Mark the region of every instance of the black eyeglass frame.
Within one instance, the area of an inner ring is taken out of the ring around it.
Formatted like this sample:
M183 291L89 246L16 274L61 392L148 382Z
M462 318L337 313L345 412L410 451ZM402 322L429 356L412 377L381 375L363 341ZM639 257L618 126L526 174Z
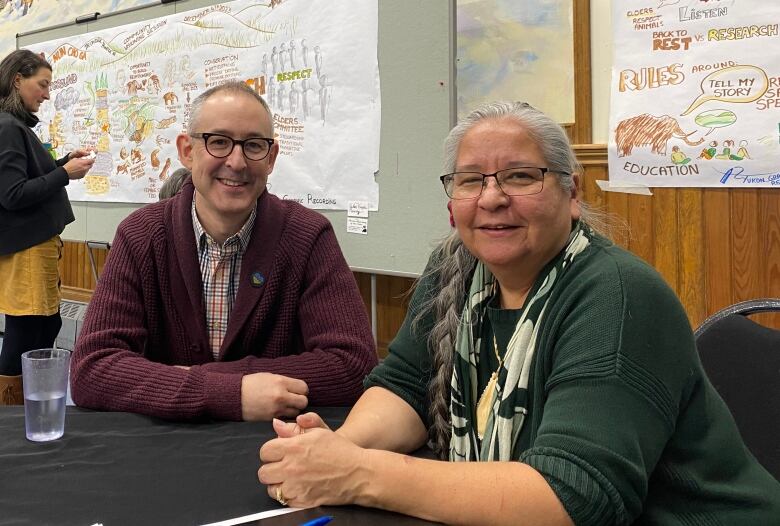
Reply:
M246 159L254 161L260 161L265 159L269 154L275 141L274 139L262 137L250 137L242 140L238 140L226 135L218 133L203 132L199 133L190 134L190 137L204 139L204 146L207 152L212 156L216 158L225 158L231 155L237 144L241 146L241 151ZM224 155L216 155L208 148L208 141L210 137L221 137L230 140L232 143L230 150ZM244 146L247 141L258 141L258 140L266 142L268 144L268 148L265 154L261 158L257 159L248 156Z
M439 177L444 189L445 193L450 199L461 200L477 199L481 196L486 186L486 180L489 176L494 178L499 189L506 195L512 197L535 195L539 193L543 190L544 182L544 178L547 173L557 173L563 175L572 175L567 172L556 170L552 170L546 167L528 166L519 166L506 168L490 174L485 174L480 172L467 170L445 174ZM505 191L498 179L497 174L503 172L510 170L520 170L522 169L533 169L541 171L541 177L538 181L542 183L538 191L530 193L518 194L510 194ZM448 179L452 180L457 173L465 173L478 174L482 176L482 183L480 187L480 192L476 196L470 197L464 197L458 198L451 196L447 189Z

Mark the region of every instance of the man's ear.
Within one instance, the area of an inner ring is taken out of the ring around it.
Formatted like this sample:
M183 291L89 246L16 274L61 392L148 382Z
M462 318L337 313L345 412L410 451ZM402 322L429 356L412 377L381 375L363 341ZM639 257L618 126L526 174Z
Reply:
M179 159L182 165L188 169L192 170L192 152L193 148L192 139L187 133L180 133L176 139L176 143Z
M270 174L274 167L279 151L279 143L275 141L270 150L268 156L269 169L268 172Z

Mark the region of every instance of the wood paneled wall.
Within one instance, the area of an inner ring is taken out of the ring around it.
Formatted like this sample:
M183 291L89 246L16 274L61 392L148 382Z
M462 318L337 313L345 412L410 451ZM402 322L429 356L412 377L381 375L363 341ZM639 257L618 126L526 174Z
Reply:
M376 282L377 312L377 325L376 329L377 349L380 358L386 356L388 346L401 326L405 317L415 280L408 278L378 275ZM370 317L371 278L370 274L360 273L354 273L368 312Z
M741 301L765 297L780 297L780 191L774 189L670 188L654 188L652 197L601 191L595 181L608 178L606 146L600 145L585 145L574 147L584 167L583 196L586 201L625 220L629 231L615 237L615 241L632 251L655 267L680 297L693 327L697 327L705 318L725 307ZM773 314L755 316L756 321L780 328L780 316Z
M625 221L627 228L614 234L615 241L653 265L680 297L693 327L697 327L706 317L729 305L745 300L766 297L780 297L780 191L771 189L687 189L655 188L652 197L601 191L595 181L608 178L606 146L600 145L581 145L574 147L583 166L583 197L585 201ZM411 279L388 276L377 276L377 342L379 355L384 357L388 345L403 321L410 297ZM94 283L85 243L66 241L61 267L64 296L87 302ZM370 314L370 275L355 273L367 310ZM761 323L780 328L780 314L762 314L754 318ZM98 269L102 270L107 252L93 249ZM448 220L443 210L442 221Z
M62 293L64 298L80 301L88 302L95 287L95 281L89 257L88 249L84 241L78 241L64 240L64 247L63 256L59 265L62 284ZM100 249L92 249L98 275L102 272L108 251Z

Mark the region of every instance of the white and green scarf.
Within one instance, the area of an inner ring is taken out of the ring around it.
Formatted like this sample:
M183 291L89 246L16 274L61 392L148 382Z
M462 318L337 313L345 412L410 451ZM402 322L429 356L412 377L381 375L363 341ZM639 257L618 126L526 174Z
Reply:
M495 291L495 278L481 261L477 263L456 338L450 406L452 429L450 444L450 461L511 461L527 413L528 397L528 384L539 332L552 291L576 256L590 244L588 227L579 222L572 232L564 250L536 281L542 283L532 297L526 301L506 351L504 362L498 373L498 381L491 405L491 411L481 444L476 433L476 414L479 354L481 347L482 325L486 309Z

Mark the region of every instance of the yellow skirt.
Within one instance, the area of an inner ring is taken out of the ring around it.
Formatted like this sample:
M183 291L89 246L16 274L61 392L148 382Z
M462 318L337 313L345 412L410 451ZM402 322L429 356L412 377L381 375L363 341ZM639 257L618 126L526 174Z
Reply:
M63 244L59 236L55 236L49 240L25 250L12 254L0 256L0 313L17 316L26 315L51 315L58 312L61 300L58 261L61 257Z

